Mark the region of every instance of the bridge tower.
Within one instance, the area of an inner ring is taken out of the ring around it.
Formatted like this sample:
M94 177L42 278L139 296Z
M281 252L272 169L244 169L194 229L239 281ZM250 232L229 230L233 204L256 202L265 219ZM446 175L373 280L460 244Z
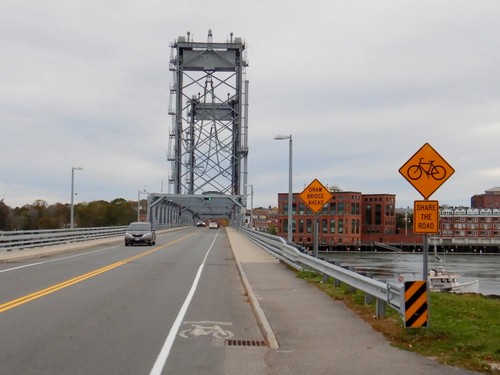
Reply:
M173 73L173 81L170 88L169 115L172 115L167 158L171 163L171 169L169 177L169 192L175 194L202 194L207 192L234 196L241 195L246 200L248 140L248 82L245 78L246 58L245 43L231 33L227 41L223 43L212 42L212 33L209 29L207 42L195 42L189 32L171 44L170 69Z

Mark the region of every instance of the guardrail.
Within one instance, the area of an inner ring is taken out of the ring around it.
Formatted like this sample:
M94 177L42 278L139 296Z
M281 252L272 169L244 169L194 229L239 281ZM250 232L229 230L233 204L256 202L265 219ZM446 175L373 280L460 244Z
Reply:
M353 271L311 256L298 250L297 247L288 244L283 238L243 227L239 227L238 230L252 241L291 267L297 270L309 269L334 279L337 285L342 282L355 289L362 290L365 294L365 302L369 304L373 296L376 300L376 317L379 318L385 316L387 305L399 312L402 316L404 313L404 291L402 286L397 284L382 282L357 273Z
M83 228L67 229L39 230L0 231L0 251L23 250L21 249L55 245L66 243L78 242L124 235L127 226L117 226L115 227Z

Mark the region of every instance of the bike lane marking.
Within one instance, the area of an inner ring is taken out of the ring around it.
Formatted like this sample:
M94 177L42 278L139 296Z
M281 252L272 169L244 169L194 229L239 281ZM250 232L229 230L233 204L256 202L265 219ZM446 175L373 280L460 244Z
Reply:
M231 326L234 324L230 322L201 321L185 321L184 324L193 326L191 328L183 330L178 335L187 339L191 336L198 337L211 335L215 338L224 339L228 339L233 337L234 333L221 327L222 326Z
M166 364L169 354L180 327L195 293L205 264L209 254L214 245L218 235L219 231L217 231L213 240L206 253L194 279L193 283L189 292L173 324L161 350L156 360L150 373L150 375L161 375L163 369Z

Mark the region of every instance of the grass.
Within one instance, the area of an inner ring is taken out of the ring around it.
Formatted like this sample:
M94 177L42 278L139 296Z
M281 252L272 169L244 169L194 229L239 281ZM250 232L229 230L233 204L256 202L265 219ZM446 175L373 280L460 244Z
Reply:
M404 327L402 318L398 312L388 306L386 317L379 319L375 319L375 306L364 304L364 293L360 291L350 292L347 286L335 287L332 281L324 282L322 275L318 275L310 271L301 271L297 276L314 284L334 299L342 301L352 310L363 319L370 323L375 330L381 333L396 347L415 352L434 359L441 363L488 374L492 374L491 363L500 363L500 300L475 294L464 294L430 293L429 327L408 329Z

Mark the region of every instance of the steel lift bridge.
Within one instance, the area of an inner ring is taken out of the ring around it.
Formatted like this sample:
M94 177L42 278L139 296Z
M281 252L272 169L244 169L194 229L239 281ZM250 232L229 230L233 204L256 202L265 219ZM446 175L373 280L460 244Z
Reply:
M170 69L173 73L173 80L170 89L169 113L172 117L167 158L171 163L168 193L149 193L148 198L148 214L151 221L157 224L177 223L179 219L185 223L206 219L221 219L238 220L247 200L248 108L248 82L245 78L246 59L245 44L231 33L226 42L213 42L211 30L206 42L197 42L192 39L190 33L179 37L171 45Z

